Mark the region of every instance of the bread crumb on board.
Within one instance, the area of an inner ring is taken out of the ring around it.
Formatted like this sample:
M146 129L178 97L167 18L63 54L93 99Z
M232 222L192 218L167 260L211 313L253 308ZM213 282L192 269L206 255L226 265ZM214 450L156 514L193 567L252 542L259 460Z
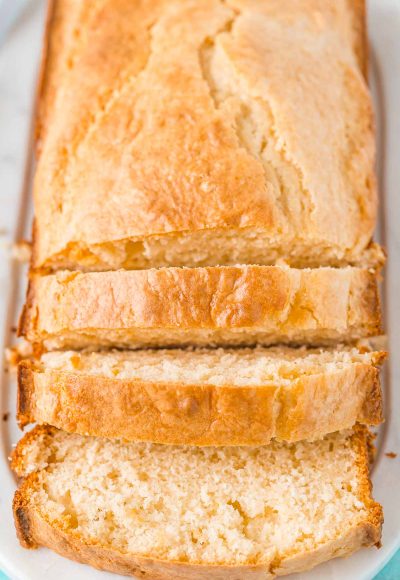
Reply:
M392 459L397 457L397 453L393 452L388 452L384 454L386 455L385 456Z

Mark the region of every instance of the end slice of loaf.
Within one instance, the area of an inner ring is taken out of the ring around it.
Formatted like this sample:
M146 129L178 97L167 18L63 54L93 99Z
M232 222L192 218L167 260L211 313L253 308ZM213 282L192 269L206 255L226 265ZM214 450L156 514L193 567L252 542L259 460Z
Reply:
M288 267L242 266L230 267L186 268L166 268L137 271L126 271L91 273L66 272L45 276L33 276L29 287L26 305L21 319L20 332L29 340L49 348L72 348L115 346L128 348L193 345L201 346L287 343L316 345L350 341L380 333L380 316L376 277L367 270L352 267L340 268L293 269Z
M40 153L35 180L34 267L107 269L252 263L268 264L284 256L294 265L336 265L362 258L375 227L377 198L374 168L375 149L371 99L364 76L367 64L364 0L203 1L155 0L148 2L88 2L61 0L53 2L40 90L38 128ZM77 39L76 29L82 30L84 42Z
M14 499L15 522L22 545L29 548L45 545L68 557L115 573L161 579L263 579L305 570L333 557L347 555L363 546L379 545L382 517L381 507L372 500L368 472L367 429L336 433L317 442L289 444L275 442L268 446L257 447L203 448L115 442L106 439L67 434L52 428L38 427L22 439L14 452L12 464L18 476L25 478Z
M24 361L19 365L18 418L22 426L31 422L46 423L73 433L158 443L202 445L266 445L273 438L289 441L318 438L328 433L351 427L356 423L377 424L382 421L382 405L378 366L384 357L383 352L363 352L357 348L343 347L321 350L259 347L255 349L179 350L159 350L98 352L56 351L43 354L38 361Z

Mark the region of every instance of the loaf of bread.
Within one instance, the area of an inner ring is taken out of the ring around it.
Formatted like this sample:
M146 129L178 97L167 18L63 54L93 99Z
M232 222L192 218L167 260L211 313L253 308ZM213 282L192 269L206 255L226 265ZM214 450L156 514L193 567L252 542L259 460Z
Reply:
M34 422L49 424L73 433L167 444L210 445L264 445L275 437L289 442L305 439L311 440L341 429L352 427L355 423L378 424L382 419L382 405L378 366L385 354L380 352L363 352L355 348L337 348L326 350L280 348L271 349L163 350L94 352L56 351L44 354L37 362L25 361L19 365L18 420L22 426Z
M171 268L91 273L63 272L46 276L34 276L31 280L24 312L21 319L20 332L30 341L41 344L46 348L74 348L111 346L134 348L143 346L228 345L287 343L329 344L336 341L349 341L379 333L380 317L376 278L370 271L354 267L340 268L295 269L275 266L237 266L233 267L188 268Z
M39 152L35 187L34 264L36 268L96 270L172 266L233 265L237 263L272 264L283 257L293 266L337 265L380 260L379 248L369 246L375 222L376 206L373 121L371 103L365 77L367 67L363 0L226 0L145 0L141 2L114 0L54 0L40 91L38 132Z
M13 467L19 477L25 478L14 499L14 514L20 541L26 547L47 546L69 558L120 574L169 580L185 579L244 580L263 579L306 570L332 557L345 556L362 546L379 544L382 519L381 507L371 499L368 471L367 433L365 429L336 433L316 442L292 445L274 442L270 446L207 448L120 442L69 434L46 427L37 427L18 444L13 457Z
M323 561L381 542L382 509L372 498L368 467L371 438L366 426L383 421L379 366L386 354L361 347L361 340L381 332L377 272L384 261L383 250L372 241L377 209L373 112L366 77L365 0L51 0L38 101L33 249L28 292L18 331L32 344L33 358L20 362L17 417L21 426L40 423L16 445L11 467L22 481L14 499L14 516L20 543L28 549L44 545L67 557L114 573L163 580L265 580L310 569Z

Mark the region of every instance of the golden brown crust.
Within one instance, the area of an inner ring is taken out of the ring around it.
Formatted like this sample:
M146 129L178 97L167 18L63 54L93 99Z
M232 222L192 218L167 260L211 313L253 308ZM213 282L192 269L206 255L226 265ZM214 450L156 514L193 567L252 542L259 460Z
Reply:
M348 0L349 9L353 11L353 25L355 33L355 51L358 57L360 68L362 71L366 80L368 80L368 65L369 63L368 52L367 16L366 0Z
M76 531L67 529L61 521L50 522L30 500L33 491L37 488L38 482L37 473L32 473L28 475L17 492L14 501L14 514L20 539L25 547L47 546L63 556L105 570L127 575L134 575L151 578L155 580L171 580L180 579L205 580L209 578L220 580L231 580L236 577L245 580L260 580L271 579L278 576L307 570L333 557L349 555L363 546L379 545L381 533L382 517L381 507L371 499L368 469L368 457L366 441L368 434L366 428L357 428L352 437L352 443L357 451L356 458L359 474L360 499L368 509L369 514L367 518L350 529L344 530L342 536L325 543L315 550L292 554L285 558L275 558L260 565L234 566L212 566L166 561L124 553L103 546L93 541L89 541ZM51 442L51 438L55 430L49 427L37 427L20 441L13 455L13 467L21 477L27 472L24 463L24 448L36 437L43 437L45 449Z
M382 402L382 392L379 375L379 370L369 384L369 391L365 398L363 408L361 414L364 418L359 420L360 423L366 424L370 424L367 418L370 417L379 417L378 424L384 421Z
M350 368L322 371L319 375L306 376L293 380L290 386L275 384L239 386L231 385L187 384L175 382L161 383L139 380L120 379L61 370L36 368L32 361L24 361L19 364L17 417L21 426L34 422L49 424L68 432L136 441L150 441L155 443L222 446L227 445L265 445L274 437L291 442L306 439L316 439L328 433L351 427L357 422L368 424L379 424L382 420L382 402L378 368L366 363L354 363Z
M156 270L89 273L65 272L44 277L34 276L31 280L19 332L29 340L50 347L118 346L129 347L198 344L269 344L281 342L324 344L336 341L350 341L358 338L379 334L380 316L376 277L367 271L359 268L299 270L282 267L236 266L186 269L178 268L164 268Z
M145 245L161 238L176 248L172 265L189 265L179 250L182 240L193 235L192 250L196 248L196 235L209 231L215 236L255 232L255 237L264 236L266 263L281 255L296 262L307 256L314 264L359 259L371 238L375 220L376 202L373 166L374 150L370 98L360 70L366 70L365 9L363 0L311 0L250 3L244 0L185 2L174 0L176 11L167 0L134 3L127 0L106 0L90 3L54 0L40 91L39 123L42 147L35 184L36 210L34 266L116 268L129 264L129 252L137 253L139 267L149 266ZM188 104L187 93L196 95L196 107ZM205 262L211 264L216 247L210 249ZM122 255L113 262L114 243ZM262 135L248 139L255 126ZM166 254L158 265L171 264ZM209 56L216 59L217 76ZM298 50L311 44L314 50ZM198 24L193 34L193 18Z
M29 549L37 549L39 546L34 537L32 522L29 510L29 496L18 490L15 493L13 501L13 508L14 520L17 536L22 547Z
M35 123L36 155L38 155L40 150L40 146L45 128L48 128L49 124L48 111L51 107L52 98L56 87L54 87L54 74L50 74L50 70L54 68L54 62L56 53L59 48L59 44L62 40L64 36L59 28L59 26L63 20L58 11L61 7L61 3L56 0L48 0L47 5L47 11L42 48L41 60L37 84L37 107Z
M23 436L11 453L10 459L11 463L11 468L19 478L25 478L27 475L27 471L26 460L24 450L39 439L43 437L43 447L50 446L52 438L57 429L51 426L45 425L37 425Z
M18 365L18 383L19 387L17 393L17 419L21 427L22 427L31 422L31 418L33 413L32 403L34 399L34 379L33 362L29 360L23 360Z
M372 499L372 483L369 476L369 468L370 458L369 447L372 446L372 434L365 428L360 426L355 429L354 444L357 450L357 464L360 484L359 489L359 497L361 502L368 507L370 515L368 525L365 530L365 541L380 547L381 532L383 521L383 511L381 505L376 502Z

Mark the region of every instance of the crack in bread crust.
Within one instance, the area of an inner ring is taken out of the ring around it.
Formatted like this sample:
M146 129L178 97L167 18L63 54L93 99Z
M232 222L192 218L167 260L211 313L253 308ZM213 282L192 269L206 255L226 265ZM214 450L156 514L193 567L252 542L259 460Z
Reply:
M177 1L132 3L125 0L109 0L96 5L92 15L82 15L85 39L72 39L66 34L51 39L43 86L42 144L35 183L36 211L34 267L55 269L69 267L93 270L175 265L251 263L274 263L280 256L294 263L331 264L354 263L363 258L372 233L376 203L373 172L373 129L369 99L358 61L362 45L361 7L350 7L347 1L302 0L295 4L286 0L278 9L267 3L223 2L208 0L204 3ZM53 34L68 27L69 18L79 18L74 2L71 16L61 9ZM72 70L62 64L72 58ZM198 23L194 33L191 19Z

